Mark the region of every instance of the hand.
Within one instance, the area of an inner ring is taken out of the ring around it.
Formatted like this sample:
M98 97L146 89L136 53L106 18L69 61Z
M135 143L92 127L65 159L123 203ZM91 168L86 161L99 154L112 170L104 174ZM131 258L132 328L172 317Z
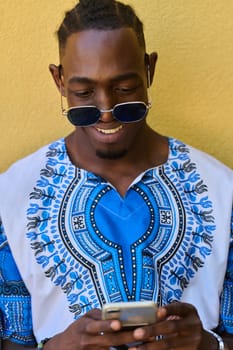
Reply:
M218 346L217 342L211 335L204 331L203 327L195 307L189 304L183 303L173 303L158 309L158 321L154 324L149 326L138 328L133 333L135 340L143 341L143 344L137 347L131 347L130 350L166 350L170 349L175 350L217 350ZM156 339L155 337L160 335L164 336L160 339Z
M121 330L120 322L116 320L112 321L103 321L101 318L101 310L97 309L94 309L89 312L76 321L71 324L65 331L51 338L44 346L44 350L108 350L111 346L115 347L123 344L130 343L134 342L133 331L125 331Z

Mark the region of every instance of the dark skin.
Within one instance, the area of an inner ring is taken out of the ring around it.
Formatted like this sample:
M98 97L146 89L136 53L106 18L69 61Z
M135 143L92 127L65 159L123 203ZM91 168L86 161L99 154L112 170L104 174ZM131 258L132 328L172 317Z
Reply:
M141 48L134 33L129 29L111 31L87 31L71 35L67 43L65 51L61 58L63 76L61 80L56 66L49 66L58 88L62 87L62 94L67 97L68 106L83 105L95 105L102 109L108 109L119 103L133 101L139 101L148 102L147 93L147 71L148 67L145 61L145 53ZM75 165L93 172L105 178L117 188L120 194L124 195L128 187L137 175L149 168L164 163L168 158L168 146L167 139L157 134L143 121L124 125L113 119L112 113L103 113L100 120L96 125L82 128L78 126L73 133L66 138L66 144L71 160ZM150 78L152 82L157 56L154 52L149 56L150 66ZM122 126L120 131L106 134L97 130L115 130ZM104 158L100 157L97 152L105 156ZM132 49L136 56L131 55ZM124 36L121 35L124 30Z
M154 325L147 326L130 331L122 331L119 321L101 321L101 311L96 309L92 310L73 323L63 332L51 338L44 346L44 350L109 350L110 346L118 346L122 344L128 344L137 341L143 342L143 344L128 348L131 350L166 350L170 349L185 350L218 350L218 344L214 337L203 330L201 323L196 310L192 305L183 303L173 303L157 310L157 321ZM21 350L25 347L5 341L3 348L5 350ZM154 336L163 334L164 338L158 341L154 340ZM225 345L225 349L232 349L232 345ZM36 348L26 348L31 350ZM104 332L103 336L100 332Z
M63 96L67 98L68 106L95 105L102 109L108 109L119 103L131 101L141 101L148 102L147 92L148 80L152 82L154 74L157 55L153 53L149 55L149 62L145 60L145 51L139 44L134 32L129 27L115 30L107 31L90 30L73 34L69 37L65 48L61 50L62 75L60 76L58 67L50 64L50 70L56 84ZM111 113L107 112L102 114L101 118L96 125L87 127L77 127L66 139L67 149L72 162L77 166L93 172L103 177L116 187L119 193L124 196L133 180L141 173L147 169L165 163L168 157L168 143L166 138L153 131L146 123L146 119L140 122L123 125L114 119ZM158 309L157 314L157 322L151 325L128 331L122 330L119 321L102 321L101 316L101 311L96 309L92 310L70 325L67 329L51 338L44 346L44 350L108 350L112 346L141 341L141 345L131 347L131 350L165 350L169 349L184 350L218 350L218 344L215 338L204 330L197 311L194 306L184 303L174 303ZM3 346L4 350L19 350L24 347L5 341ZM233 343L231 337L227 341L229 349L233 349ZM155 337L162 334L164 338L156 342ZM148 62L150 79L148 79Z

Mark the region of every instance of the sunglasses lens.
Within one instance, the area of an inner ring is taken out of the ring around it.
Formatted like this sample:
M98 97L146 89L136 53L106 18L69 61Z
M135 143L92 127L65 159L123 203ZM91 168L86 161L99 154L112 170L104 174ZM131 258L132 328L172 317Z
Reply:
M100 117L101 113L96 107L92 106L84 106L82 107L72 108L67 112L67 116L69 120L73 125L78 126L88 126L96 123Z
M147 112L147 106L142 102L134 102L132 103L128 103L117 105L115 107L113 113L115 118L120 121L124 123L136 122L137 121L141 120L146 116Z

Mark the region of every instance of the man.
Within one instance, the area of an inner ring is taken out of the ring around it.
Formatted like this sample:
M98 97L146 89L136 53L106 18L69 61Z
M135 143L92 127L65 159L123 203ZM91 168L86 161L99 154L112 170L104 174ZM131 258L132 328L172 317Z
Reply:
M60 54L60 66L50 65L50 70L63 99L67 99L69 109L61 108L75 126L74 131L64 139L56 141L13 165L0 179L1 251L1 334L4 349L20 349L24 346L61 350L126 348L125 343L132 349L170 349L187 350L225 349L233 349L231 332L233 333L231 261L229 251L232 220L233 176L232 171L209 156L177 140L159 135L148 126L146 119L151 104L149 90L154 74L157 55L146 53L142 24L130 7L113 0L81 0L65 17L58 31ZM107 321L101 319L101 306L107 302L152 300L158 303L157 322L152 325L125 331L117 320ZM222 333L223 340L211 330ZM228 271L224 281L228 260Z

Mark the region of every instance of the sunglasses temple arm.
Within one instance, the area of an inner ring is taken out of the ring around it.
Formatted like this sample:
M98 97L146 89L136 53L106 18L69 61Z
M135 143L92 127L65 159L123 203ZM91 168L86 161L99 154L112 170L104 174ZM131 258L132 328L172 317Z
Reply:
M59 82L60 98L60 102L61 112L63 116L67 116L67 110L64 108L63 103L62 87L62 82L61 84L62 76L62 66L61 63L58 67L59 78Z
M61 111L63 116L67 116L67 110L64 108L63 103L63 98L62 93L61 82L60 85L60 101Z
M147 75L148 85L147 89L148 103L148 107L150 108L152 104L151 88L150 72L150 65L148 62L147 69Z

